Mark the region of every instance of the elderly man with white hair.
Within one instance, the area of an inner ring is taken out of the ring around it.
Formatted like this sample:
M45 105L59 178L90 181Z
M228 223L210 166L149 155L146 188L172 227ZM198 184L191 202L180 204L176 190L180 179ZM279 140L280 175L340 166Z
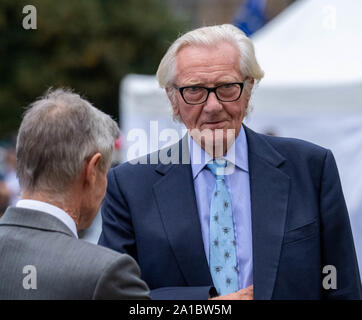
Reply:
M157 75L161 87L165 88L173 109L174 117L184 123L189 133L175 145L159 152L159 163L126 163L110 170L108 189L102 209L103 229L99 243L112 249L132 255L140 265L142 276L151 289L151 298L163 299L361 299L361 286L350 224L336 165L331 151L301 140L267 136L254 132L243 124L254 84L262 79L263 73L256 59L252 41L233 25L220 25L196 29L180 37L171 45L160 64ZM161 157L172 154L179 155L171 164ZM148 159L154 159L154 153Z
M19 130L16 149L17 163L17 173L22 190L22 196L15 206L9 207L0 221L0 250L2 258L0 262L0 299L149 299L147 285L141 280L139 267L132 257L78 239L78 232L90 226L105 195L107 180L106 176L110 165L114 142L119 136L118 126L111 118L74 93L61 89L49 92L43 97L33 103L26 112Z

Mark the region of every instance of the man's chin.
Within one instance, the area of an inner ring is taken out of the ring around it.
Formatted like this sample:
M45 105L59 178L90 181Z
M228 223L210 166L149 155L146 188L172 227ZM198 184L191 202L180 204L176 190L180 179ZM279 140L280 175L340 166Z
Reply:
M228 150L235 140L235 129L222 129L218 128L214 129L208 129L210 128L202 130L194 129L189 132L195 142L201 146L208 154L215 158L222 157Z

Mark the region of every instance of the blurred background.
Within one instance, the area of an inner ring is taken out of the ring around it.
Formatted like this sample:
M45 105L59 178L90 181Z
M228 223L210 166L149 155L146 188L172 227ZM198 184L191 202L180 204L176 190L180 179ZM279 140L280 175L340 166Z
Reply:
M116 143L114 165L129 159L128 150L131 144L128 133L137 127L150 133L150 121L157 121L158 133L167 127L182 132L183 126L172 121L170 106L164 92L159 88L154 75L164 53L179 34L200 26L225 23L233 23L253 39L258 60L265 73L265 77L256 88L252 100L253 110L245 121L248 126L257 131L269 134L295 137L311 141L332 150L336 159L350 216L360 268L362 270L362 35L362 1L350 0L120 0L36 1L1 0L0 8L0 214L18 199L20 192L16 177L14 150L17 131L24 108L51 87L68 87L83 95L96 106L114 117L119 123L123 134ZM36 29L23 29L23 7L30 4L36 8ZM97 242L101 228L101 216L98 215L91 228L80 235L86 241ZM151 143L145 143L145 153L153 151Z

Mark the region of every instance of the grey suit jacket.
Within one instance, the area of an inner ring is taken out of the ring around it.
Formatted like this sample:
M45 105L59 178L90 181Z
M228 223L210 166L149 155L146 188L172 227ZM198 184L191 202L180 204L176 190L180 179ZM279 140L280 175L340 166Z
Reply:
M10 207L0 220L0 299L149 299L149 290L147 286L140 278L140 270L134 259L128 255L119 253L112 250L77 239L68 227L55 217L43 212L20 208Z

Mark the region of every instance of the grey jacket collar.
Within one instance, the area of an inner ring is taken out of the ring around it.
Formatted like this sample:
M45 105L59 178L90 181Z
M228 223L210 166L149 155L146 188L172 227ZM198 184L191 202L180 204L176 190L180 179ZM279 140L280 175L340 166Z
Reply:
M9 207L4 214L0 219L0 226L5 225L10 225L29 228L48 231L59 232L75 238L73 232L62 222L58 219L44 212L22 208L14 207Z

